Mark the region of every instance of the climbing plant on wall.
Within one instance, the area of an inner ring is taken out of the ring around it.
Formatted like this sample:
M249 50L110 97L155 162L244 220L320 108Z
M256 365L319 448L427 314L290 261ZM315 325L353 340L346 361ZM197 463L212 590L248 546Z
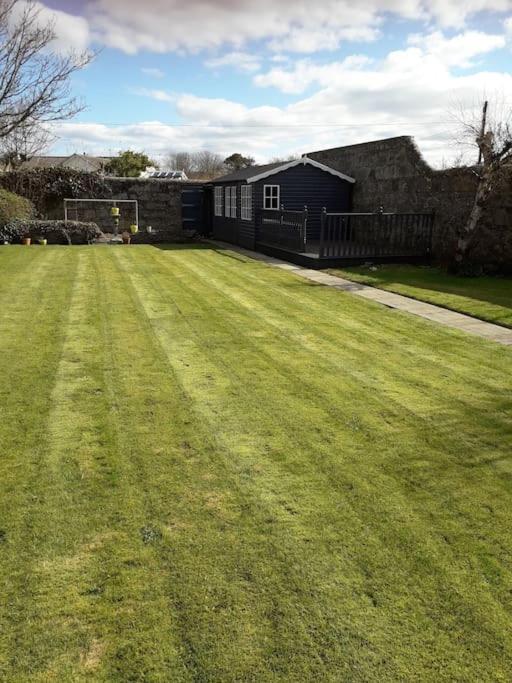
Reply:
M70 169L54 168L44 168L40 169L14 171L0 176L0 186L10 191L27 198L33 203L38 213L43 216L49 211L61 204L64 198L73 198L98 197L107 198L112 195L111 189L103 177L95 173L86 173Z

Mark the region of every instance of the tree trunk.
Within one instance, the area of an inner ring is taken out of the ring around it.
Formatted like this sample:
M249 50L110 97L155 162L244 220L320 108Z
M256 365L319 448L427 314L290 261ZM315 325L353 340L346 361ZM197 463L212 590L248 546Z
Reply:
M474 202L471 211L464 227L460 233L457 242L455 253L455 262L458 268L464 263L467 257L467 253L472 239L479 225L483 212L483 208L489 194L487 179L483 176L479 183L476 193Z

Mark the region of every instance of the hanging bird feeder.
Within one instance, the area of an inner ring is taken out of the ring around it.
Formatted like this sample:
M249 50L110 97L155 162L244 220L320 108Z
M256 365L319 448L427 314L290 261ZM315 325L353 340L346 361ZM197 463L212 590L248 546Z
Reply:
M112 217L117 217L120 215L120 211L119 207L115 206L112 206L110 212Z

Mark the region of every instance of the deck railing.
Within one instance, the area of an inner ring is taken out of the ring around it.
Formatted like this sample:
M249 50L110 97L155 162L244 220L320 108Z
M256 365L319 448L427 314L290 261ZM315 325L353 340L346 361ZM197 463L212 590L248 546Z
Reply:
M319 251L319 258L355 258L418 257L429 256L431 249L434 215L430 213L327 213L324 208L321 217L321 225Z
M308 211L306 206L302 211L292 210L285 210L282 205L280 209L273 210L263 209L257 212L256 229L256 241L260 243L275 246L294 251L301 252L305 251L307 222Z

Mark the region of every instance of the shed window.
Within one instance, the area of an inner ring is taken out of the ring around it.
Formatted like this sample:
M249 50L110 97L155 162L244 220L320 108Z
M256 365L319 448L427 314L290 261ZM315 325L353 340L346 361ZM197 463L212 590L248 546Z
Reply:
M237 190L236 186L226 186L225 189L225 198L224 215L227 217L236 218L237 210L236 211L237 199Z
M264 192L263 209L279 209L280 205L280 185L264 185Z
M252 220L252 185L241 185L241 218L244 220Z
M237 186L232 186L231 189L231 217L236 219L237 215Z
M214 212L215 216L222 216L222 210L223 188L219 186L215 187L214 200Z

